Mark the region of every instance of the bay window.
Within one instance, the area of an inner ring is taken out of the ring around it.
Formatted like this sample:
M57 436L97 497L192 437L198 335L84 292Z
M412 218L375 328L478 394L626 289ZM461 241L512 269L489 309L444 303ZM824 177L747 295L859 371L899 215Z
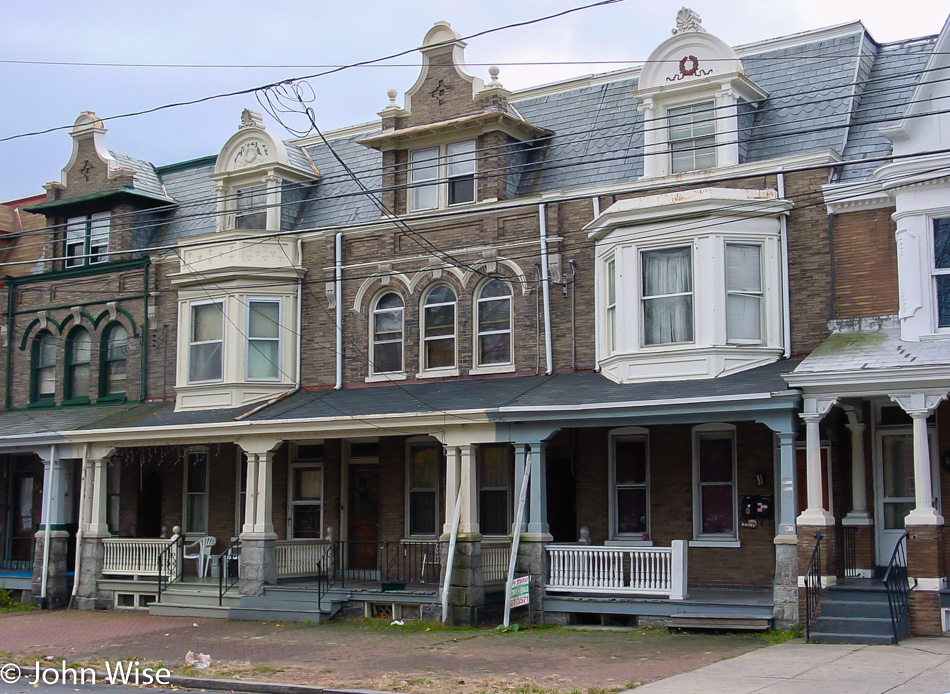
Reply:
M617 293L616 260L612 258L606 262L606 298L605 302L606 322L606 333L607 341L606 350L607 354L613 353L617 348Z
M213 301L214 302L196 303L191 304L191 322L189 360L189 382L221 381L223 369L223 351L224 323L223 302Z
M682 247L643 252L642 260L643 341L645 345L687 342L693 341L693 303L692 256L690 247Z
M762 338L762 311L763 299L761 269L761 247L757 245L737 244L726 244L726 311L727 340L732 343L760 343Z
M950 217L933 219L933 256L934 260L933 273L936 297L936 328L950 328Z
M281 304L280 300L249 299L247 303L246 380L276 380L280 378L280 344Z

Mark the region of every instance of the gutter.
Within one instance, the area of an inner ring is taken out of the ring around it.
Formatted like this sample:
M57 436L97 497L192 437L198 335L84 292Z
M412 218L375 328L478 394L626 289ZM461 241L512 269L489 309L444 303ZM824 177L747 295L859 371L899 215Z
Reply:
M791 339L790 312L790 294L789 271L787 214L780 214L780 239L782 255L782 290L784 359L790 358L792 352ZM784 200L786 195L784 174L780 169L777 175L777 184L779 199Z
M335 281L334 285L336 332L336 382L333 390L341 390L343 383L343 358L342 291L342 232L337 232L335 236Z
M539 203L539 218L540 240L542 272L542 285L543 307L545 330L545 347L546 375L551 375L553 371L553 356L551 326L550 289L549 284L550 276L547 239L546 210L546 203Z

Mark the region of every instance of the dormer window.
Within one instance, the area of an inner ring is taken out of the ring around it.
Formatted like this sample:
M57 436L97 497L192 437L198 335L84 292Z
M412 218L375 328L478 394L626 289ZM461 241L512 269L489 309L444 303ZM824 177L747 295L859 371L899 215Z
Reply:
M684 172L714 168L716 164L716 126L714 118L715 106L714 101L709 101L682 107L668 109L671 173L675 174Z
M267 195L266 186L260 185L237 190L236 194L234 228L239 229L267 229Z
M466 203L475 202L475 174L476 170L475 141L470 140L441 146L415 150L410 153L410 181L409 210L413 212Z
M111 225L111 213L107 211L84 216L69 218L66 225L64 263L67 268L103 262L108 259L109 243L109 237Z

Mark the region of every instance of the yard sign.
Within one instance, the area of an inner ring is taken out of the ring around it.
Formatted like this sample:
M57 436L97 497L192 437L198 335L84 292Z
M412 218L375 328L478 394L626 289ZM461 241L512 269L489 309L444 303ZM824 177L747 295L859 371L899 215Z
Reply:
M527 605L529 604L529 576L521 576L513 579L511 586L509 608L514 608Z

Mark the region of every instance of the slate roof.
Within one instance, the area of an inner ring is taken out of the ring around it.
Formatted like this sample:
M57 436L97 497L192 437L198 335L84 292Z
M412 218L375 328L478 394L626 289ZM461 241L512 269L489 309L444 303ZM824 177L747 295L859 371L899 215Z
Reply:
M855 328L834 332L794 369L794 375L805 375L814 373L901 369L909 369L938 366L950 366L950 344L943 340L911 342L901 340L899 322L892 318L880 319L863 319Z
M154 167L151 163L141 160L119 153L110 151L110 154L119 166L134 170L134 188L156 195L165 196L165 192L162 188L161 181Z
M22 410L13 410L0 413L0 431L4 437L35 434L52 434L56 432L75 430L108 416L135 410L140 406L134 404L125 405L91 406L68 408Z

